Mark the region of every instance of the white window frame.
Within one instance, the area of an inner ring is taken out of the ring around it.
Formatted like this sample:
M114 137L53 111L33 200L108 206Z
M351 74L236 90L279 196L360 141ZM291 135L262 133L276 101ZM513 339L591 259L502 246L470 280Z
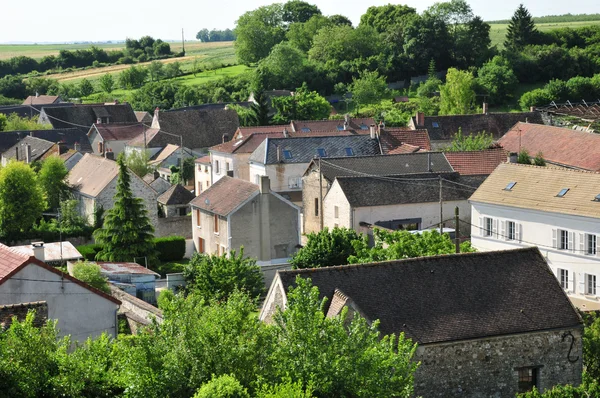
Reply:
M585 274L585 294L590 295L596 296L597 292L597 276L594 274Z
M566 269L557 268L557 276L561 287L565 290L569 290L569 271Z
M288 188L291 189L301 189L302 187L302 178L300 177L289 177L288 182Z
M339 208L338 206L334 206L334 218L337 219L339 218Z
M517 240L516 232L517 228L517 226L516 222L512 221L506 221L506 240L513 241Z
M569 249L569 231L562 229L558 229L557 232L557 249L559 250L563 250L568 251Z
M584 236L585 242L585 246L584 251L585 249L585 254L590 256L594 256L598 255L598 237L594 234L585 234Z
M220 174L220 162L219 160L215 160L215 174Z
M489 237L493 237L493 230L494 230L493 226L493 222L494 220L490 217L484 217L483 220L483 236Z

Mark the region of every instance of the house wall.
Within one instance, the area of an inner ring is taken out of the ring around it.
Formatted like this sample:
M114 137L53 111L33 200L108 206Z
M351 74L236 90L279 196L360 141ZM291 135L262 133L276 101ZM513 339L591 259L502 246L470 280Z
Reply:
M315 200L320 201L319 188L319 175L318 170L315 168L303 178L302 190L303 210L303 233L307 234L320 231L320 216L315 214ZM323 178L322 185L322 197L325 198L330 187L325 178ZM319 202L319 212L322 206Z
M12 304L39 301L46 301L48 305L48 319L58 319L59 336L71 335L74 341L83 341L89 337L96 338L104 332L116 338L117 330L117 320L116 315L118 308L117 304L103 297L35 264L29 264L0 286L0 304Z
M212 178L214 184L222 177L227 175L227 170L234 170L234 159L232 155L224 153L216 152L211 152ZM217 167L217 163L220 165Z
M250 172L249 159L252 153L242 153L238 154L233 154L234 164L234 176L243 180L252 182L250 179Z
M291 163L289 164L283 163L271 164L266 166L266 171L271 183L271 189L275 192L302 192L302 176L308 167L308 163Z
M265 165L253 162L249 162L249 182L253 183L258 184L260 175L261 176L265 176L267 175L267 171ZM274 187L271 185L272 189ZM272 180L271 179L271 184L272 184Z
M208 164L201 164L195 163L195 185L194 183L195 190L195 195L198 196L202 192L207 189L212 185L212 166Z
M418 347L413 360L422 362L414 374L414 395L426 397L514 397L518 390L518 372L516 368L541 366L538 371L538 388L543 392L559 384L570 384L576 386L581 383L582 367L582 330L578 328L547 331L533 333L495 337L440 344L429 344ZM567 337L563 339L563 335L570 332L574 337L574 345L570 352L571 338ZM571 363L568 358L575 361Z
M158 218L158 222L155 228L155 237L178 236L182 236L187 239L192 239L192 217L188 215L184 216L165 218Z
M93 225L94 221L94 214L96 203L95 198L91 198L83 195L76 191L73 192L73 198L78 201L78 209L79 215L85 218L89 224Z
M472 203L471 232L473 246L480 251L502 250L532 246L537 246L545 257L554 274L559 278L559 269L568 270L568 282L564 287L571 300L579 307L586 310L600 309L600 247L597 246L596 255L586 255L585 234L595 235L597 244L600 244L600 220L596 218L575 216L569 215L478 203ZM572 233L572 249L562 250L555 248L553 237L553 230L562 229ZM514 221L520 230L519 240L506 240L506 233L501 232L502 221ZM492 236L483 236L480 224L485 216L491 218L497 226L494 230ZM596 275L596 294L587 294L587 275Z
M204 239L204 253L211 254L220 254L228 250L229 239L228 238L227 217L218 216L219 224L219 233L214 233L214 214L197 208L192 206L192 226L194 246L197 252L200 252L199 243L199 238ZM200 225L198 222L198 214L200 214Z

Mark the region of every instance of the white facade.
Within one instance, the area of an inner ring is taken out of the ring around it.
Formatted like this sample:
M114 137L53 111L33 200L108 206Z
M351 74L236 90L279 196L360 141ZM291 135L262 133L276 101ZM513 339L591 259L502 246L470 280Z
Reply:
M572 215L472 202L472 246L481 251L503 250L529 246L537 246L546 259L559 282L574 303L585 310L600 309L600 220L596 218Z
M71 335L72 341L83 341L90 337L94 338L106 333L115 338L118 330L117 316L118 304L99 294L32 262L26 266L0 285L0 304L4 305L40 301L46 301L48 306L48 318L58 320L59 336Z
M250 182L257 184L260 176L268 176L271 183L271 190L278 193L285 192L302 192L302 177L308 166L308 163L286 163L264 165L259 163L250 162Z
M226 176L228 171L234 170L235 157L231 154L219 152L211 151L210 154L211 158L212 174L212 183L216 182L224 176Z
M210 163L195 163L195 175L194 190L196 197L202 192L207 189L212 185L212 167Z

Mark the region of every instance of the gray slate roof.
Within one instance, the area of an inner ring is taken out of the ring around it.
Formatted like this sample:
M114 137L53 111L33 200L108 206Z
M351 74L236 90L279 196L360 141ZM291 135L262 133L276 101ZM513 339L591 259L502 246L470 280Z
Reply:
M7 159L14 159L18 148L18 160L23 161L26 159L26 145L29 145L31 148L31 154L30 163L39 159L49 150L55 145L55 143L35 137L27 136L3 153L2 156Z
M169 189L171 188L171 184L163 178L160 177L158 178L148 184L159 194L157 195L161 195Z
M328 297L330 302L335 290L339 289L352 300L369 320L380 320L380 331L385 334L405 332L406 336L419 344L435 343L530 332L559 328L580 327L581 320L541 254L536 247L512 250L446 255L355 265L284 271L278 273L286 291L295 284L296 275L311 279L313 285L318 287L321 297Z
M252 154L249 159L251 161L264 164L287 163L309 163L313 159L318 156L318 149L321 148L325 150L324 160L334 157L346 156L346 148L351 148L353 152L353 156L376 155L380 155L381 151L378 140L371 139L369 135L356 135L354 136L332 136L310 137L266 138L257 148ZM287 159L285 155L284 151L290 151L291 155L291 159ZM280 162L277 158L278 146L281 151Z
M180 184L175 184L170 188L158 197L157 201L162 204L167 205L181 205L188 204L196 196Z
M86 126L86 131L101 117L109 117L109 123L137 123L137 118L130 104L125 103L123 104L116 104L108 105L100 104L78 105L59 107L44 107L43 111L46 115L54 128L66 128Z
M55 104L51 104L17 105L12 105L0 106L0 113L7 116L14 113L21 117L25 117L29 118L33 116L37 116L43 108L66 107L73 106L73 103L57 103Z
M74 149L75 143L80 143L80 152L92 152L92 149L86 134L80 130L75 128L66 128L64 129L38 130L33 131L29 130L19 131L5 131L0 134L0 152L4 152L27 136L34 136L54 143L63 142L68 149Z

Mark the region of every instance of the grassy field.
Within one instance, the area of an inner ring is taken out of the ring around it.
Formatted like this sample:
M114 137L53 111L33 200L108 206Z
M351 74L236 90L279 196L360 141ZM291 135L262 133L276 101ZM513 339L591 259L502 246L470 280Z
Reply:
M536 24L537 29L543 32L555 29L562 28L577 28L587 26L596 25L600 25L600 20L596 21L586 21L572 22L550 23L544 23ZM497 45L499 49L503 48L503 43L505 39L508 24L491 24L490 35L491 42L492 46Z

